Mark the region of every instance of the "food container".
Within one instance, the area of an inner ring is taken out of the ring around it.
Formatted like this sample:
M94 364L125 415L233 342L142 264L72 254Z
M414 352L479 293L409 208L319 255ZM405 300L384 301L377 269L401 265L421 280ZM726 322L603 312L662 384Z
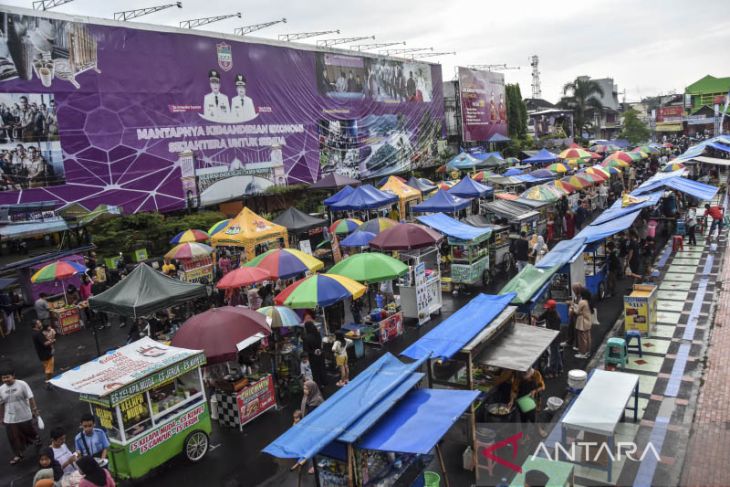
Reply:
M563 399L554 396L548 398L546 402L547 410L552 412L556 411L561 408L564 402Z
M587 379L587 373L583 370L579 369L575 369L568 372L568 386L572 389L577 391L582 390L585 386Z

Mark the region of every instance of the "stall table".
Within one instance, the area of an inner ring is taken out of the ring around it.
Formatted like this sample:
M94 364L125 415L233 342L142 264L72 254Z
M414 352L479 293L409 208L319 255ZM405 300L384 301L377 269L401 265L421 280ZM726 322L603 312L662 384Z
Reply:
M517 474L510 483L510 487L523 487L525 484L525 474L531 470L537 470L545 473L548 477L547 485L551 487L572 487L574 484L574 472L575 466L571 463L536 457L532 456L527 458L522 465L522 472Z
M615 452L614 437L618 422L625 416L625 409L633 410L634 422L638 421L639 375L597 369L592 374L585 387L561 421L562 435L562 443L566 450L570 450L567 440L570 432L574 432L576 436L580 432L606 437L609 451ZM608 460L607 469L608 482L611 482L612 470L612 455L606 455ZM626 406L633 395L634 407L630 408ZM597 468L601 465L591 464Z
M109 353L96 360L69 370L50 381L54 386L80 394L80 400L89 404L91 413L99 419L99 425L105 428L111 444L109 451L109 468L120 479L137 479L181 453L191 461L199 461L207 453L211 424L200 367L206 363L205 354L199 350L191 350L167 346L146 337Z

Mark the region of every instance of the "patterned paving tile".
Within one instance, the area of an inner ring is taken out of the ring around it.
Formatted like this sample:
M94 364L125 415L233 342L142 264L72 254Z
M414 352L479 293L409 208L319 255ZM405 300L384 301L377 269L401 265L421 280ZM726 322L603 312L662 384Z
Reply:
M630 354L626 369L657 374L660 371L665 357L660 357L645 355L641 358L636 355Z
M657 325L653 331L652 331L651 335L655 337L668 338L673 338L675 331L675 327L673 326L661 325Z
M657 354L666 354L668 350L671 343L671 340L653 339L648 338L646 339L642 339L642 351ZM636 355L632 353L631 355Z
M676 258L672 261L672 265L680 265L695 266L699 265L700 259L698 258Z
M667 311L680 312L684 310L685 305L685 301L668 301L659 299L657 302L657 309L661 311Z
M673 312L661 311L657 311L657 322L659 323L671 325L677 325L680 321L681 317L681 313Z
M669 272L663 276L663 280L667 281L671 281L692 282L695 276L693 272L689 273L683 273Z
M666 300L681 301L683 302L687 300L689 293L681 291L666 291L660 289L657 294L658 300Z
M689 291L692 286L692 282L670 281L663 281L658 288L661 290L674 290Z
M668 267L668 272L672 273L695 274L698 270L698 266L677 265L673 264Z

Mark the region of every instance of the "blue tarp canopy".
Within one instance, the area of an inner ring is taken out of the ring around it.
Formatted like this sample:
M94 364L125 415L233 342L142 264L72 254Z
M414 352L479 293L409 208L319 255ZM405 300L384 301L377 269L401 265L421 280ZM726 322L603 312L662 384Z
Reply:
M436 213L440 212L447 213L453 213L470 206L471 201L451 194L447 191L440 189L430 198L419 204L412 206L412 211L419 212L423 212Z
M488 140L488 142L492 143L501 142L509 142L511 139L508 137L498 133L493 134Z
M420 191L424 194L429 193L438 189L438 187L430 183L430 181L424 178L416 178L415 176L411 176L407 183L410 186Z
M348 195L335 202L327 205L333 210L340 211L371 209L384 207L397 201L397 196L380 190L368 184L360 186L355 189Z
M635 211L599 225L590 225L581 230L576 236L578 238L585 238L585 244L589 244L603 240L613 235L626 230L631 226L639 214L639 212Z
M408 392L424 374L416 372L423 362L419 361L409 364L404 364L389 352L380 358L350 381L347 387L341 388L317 408L267 446L263 451L278 458L310 459L328 445L342 435L346 437L349 428L357 423L358 429L365 431L376 422L384 412L380 408L380 404L394 404ZM406 387L405 383L410 383L410 387Z
M662 190L657 192L635 197L640 198L647 198L647 200L645 201L624 207L623 204L622 198L617 199L611 206L600 214L592 223L592 225L598 225L639 210L657 205L663 194Z
M449 216L442 213L436 213L431 215L419 216L415 219L428 226L449 237L466 241L472 240L491 233L491 229L484 227L475 227L461 222Z
M495 295L479 294L468 303L450 316L406 349L401 355L417 360L424 359L430 357L436 359L450 359L466 345L509 305L510 301L516 296L513 292L503 295Z
M513 167L508 169L502 174L505 176L515 176L523 174L523 171L519 169Z
M718 191L717 187L695 181L683 177L673 176L663 179L659 179L651 182L638 188L631 194L643 194L659 187L663 187L676 190L689 195L701 201L708 201L712 199Z
M475 181L471 177L467 176L447 191L451 194L463 198L475 198L482 197L492 192L493 188Z
M537 177L531 174L520 174L512 177L526 183L533 184L537 184L546 182L550 181L554 179L554 177Z
M411 391L380 421L363 437L358 446L363 449L414 454L428 454L437 443L479 395L479 391L439 389L420 389Z
M350 194L354 191L353 187L348 185L339 190L338 192L324 200L324 205L329 206L339 201Z
M522 161L524 163L534 164L549 163L555 162L558 156L545 149L541 149L538 153Z
M576 237L572 239L559 241L535 266L539 268L551 268L555 266L561 267L566 264L572 262L581 255L585 246L585 239Z
M373 233L361 230L356 230L349 235L341 241L340 240L340 245L346 247L364 247L369 245L370 240L371 240L377 236Z
M465 152L461 152L449 161L446 165L447 168L451 170L456 169L461 170L468 169L472 169L476 167L480 164L481 160L480 158L476 157L476 155Z
M730 146L715 142L711 142L707 144L707 146L718 150L730 153Z

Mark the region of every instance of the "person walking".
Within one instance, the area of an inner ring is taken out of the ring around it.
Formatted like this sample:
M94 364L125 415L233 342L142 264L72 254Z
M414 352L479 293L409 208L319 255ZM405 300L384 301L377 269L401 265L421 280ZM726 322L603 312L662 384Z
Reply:
M520 237L513 241L513 247L512 251L516 264L518 272L522 270L528 263L530 250L529 249L529 243L526 237L526 233L524 231L520 233Z
M314 322L310 320L306 321L304 326L305 330L303 340L303 348L308 357L310 362L314 381L321 387L326 386L327 381L325 371L324 358L322 350L322 338Z
M695 206L691 205L687 210L686 221L687 232L689 245L697 245L695 232L697 223L697 211Z
M33 422L34 417L37 417L39 413L32 390L25 381L16 379L15 372L11 367L5 367L0 373L0 378L3 384L0 388L0 413L11 448L14 454L10 464L14 465L23 460L26 448L32 444L37 446L41 445L40 439Z
M50 324L43 325L40 320L35 320L33 324L32 340L38 357L43 367L46 381L46 389L51 389L50 380L54 374L54 345L56 341L56 334Z
M587 359L590 355L592 343L591 342L592 313L591 296L590 291L584 288L581 291L579 302L573 306L573 312L576 317L576 322L575 326L578 345L578 352L575 357L581 359Z
M716 205L711 207L709 204L705 204L705 210L704 215L705 217L709 215L712 219L712 222L708 233L708 237L712 237L715 228L718 228L718 240L722 230L722 222L724 215L724 209L721 207Z

